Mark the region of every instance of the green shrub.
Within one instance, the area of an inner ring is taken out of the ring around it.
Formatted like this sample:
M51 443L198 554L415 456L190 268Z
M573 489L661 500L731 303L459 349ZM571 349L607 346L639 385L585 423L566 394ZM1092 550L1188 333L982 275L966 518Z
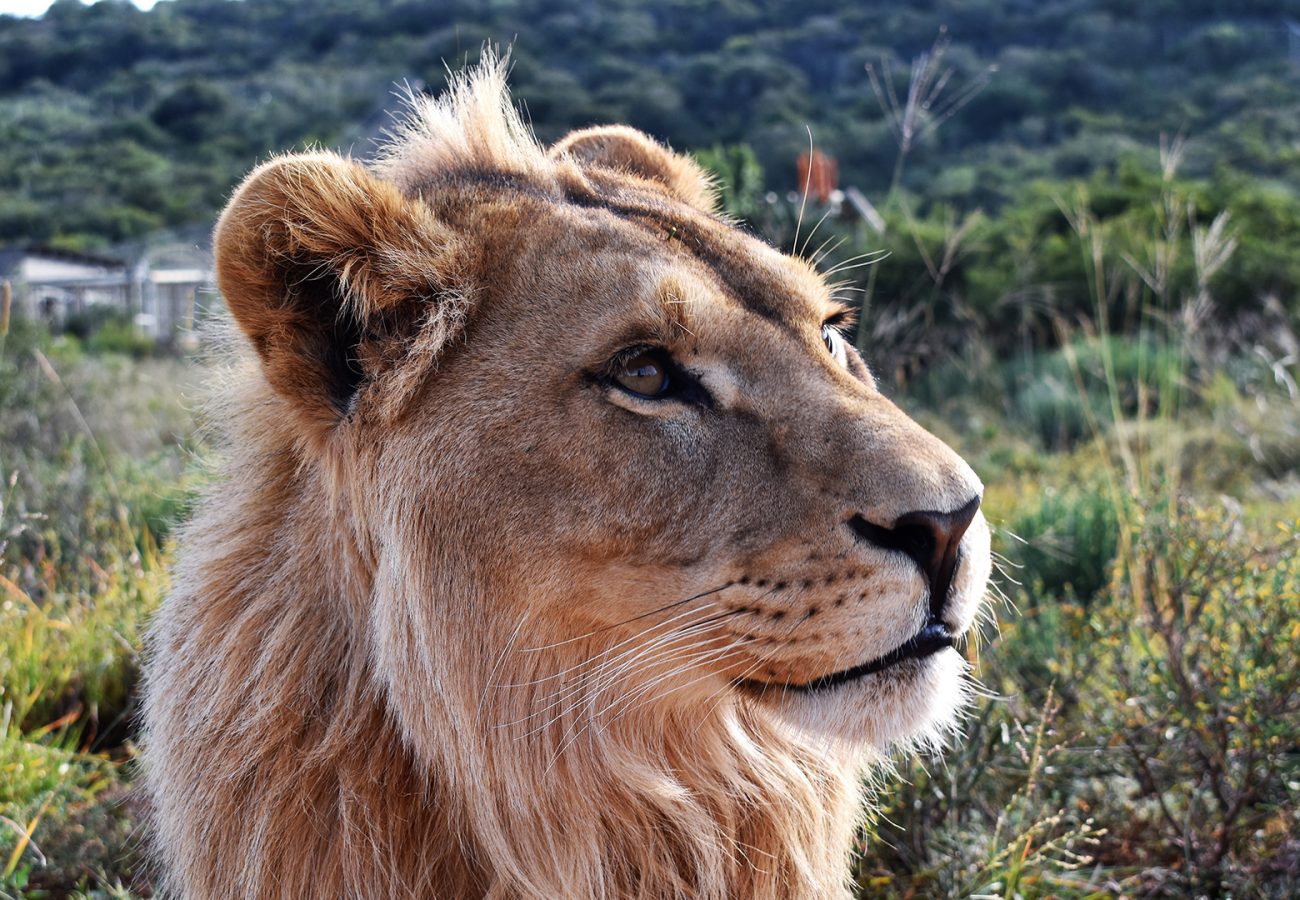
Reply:
M13 565L25 561L18 578L24 590L37 591L34 560L59 568L61 582L69 587L75 569L80 589L89 590L96 576L88 561L110 559L123 550L120 542L126 530L133 534L137 552L144 548L146 527L159 539L184 504L188 489L179 483L189 476L193 454L201 449L190 399L199 372L181 359L134 360L115 354L85 354L81 342L26 327L11 333L0 351L0 476L8 481L3 498L6 547L0 558Z
M952 360L928 370L909 383L905 394L923 407L960 412L974 402L997 410L1011 424L1050 450L1067 450L1111 431L1117 411L1122 419L1150 418L1157 415L1176 417L1188 398L1187 387L1198 375L1178 343L1141 337L1080 337L1059 348L1021 352L999 363L987 351L970 359Z
M1103 484L1084 484L1064 488L1048 487L1013 512L1004 528L1014 537L1003 542L1003 552L1015 568L1015 576L1024 588L1023 594L1031 606L1058 601L1086 604L1109 583L1112 564L1116 556L1119 533L1119 520L1111 494Z
M1300 827L1297 787L1300 773L1300 671L1292 652L1300 640L1300 522L1285 526L1271 539L1247 532L1238 517L1225 510L1192 509L1180 514L1139 511L1114 572L1111 601L1092 618L1099 665L1083 699L1084 728L1106 748L1105 769L1127 786L1127 835L1140 834L1144 881L1189 892L1255 896L1295 896L1300 880L1295 862L1277 867L1269 862L1296 850L1290 843ZM1103 847L1102 862L1119 866L1134 864L1133 850L1120 841Z
M192 372L182 361L83 353L82 342L68 336L53 337L30 324L17 322L0 347L0 813L8 821L0 829L0 892L9 896L127 896L118 882L136 883L130 859L134 813L123 801L139 677L139 649L145 622L166 588L166 556L154 540L184 511L193 455L202 448L194 436L193 412L181 397Z
M1189 375L1187 361L1176 345L1140 339L1109 336L1101 339L1079 339L1058 350L1016 358L1002 367L1002 378L1010 417L1030 430L1049 448L1066 449L1103 432L1114 424L1116 410L1124 418L1148 418L1158 413L1176 416L1182 396L1178 389Z
M727 214L745 222L754 223L766 206L763 170L752 148L745 144L725 145L716 144L710 148L698 151L694 154L697 162L714 176L721 207Z
M89 336L86 341L87 348L96 353L116 353L137 358L147 357L155 351L156 345L152 338L145 334L126 317L116 316L107 319L95 330Z

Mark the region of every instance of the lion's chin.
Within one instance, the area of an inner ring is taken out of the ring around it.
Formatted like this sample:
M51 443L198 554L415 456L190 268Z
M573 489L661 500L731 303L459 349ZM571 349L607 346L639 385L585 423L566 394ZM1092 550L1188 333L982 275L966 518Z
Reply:
M904 660L889 668L836 686L808 692L765 691L755 699L773 714L809 737L856 745L883 753L902 744L937 750L956 729L960 713L969 701L968 664L956 650L946 649L921 658Z

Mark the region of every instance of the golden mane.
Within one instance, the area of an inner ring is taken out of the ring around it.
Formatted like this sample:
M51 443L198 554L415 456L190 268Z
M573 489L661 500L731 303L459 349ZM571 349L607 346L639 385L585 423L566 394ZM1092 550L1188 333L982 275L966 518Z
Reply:
M409 94L407 113L381 149L375 164L376 172L408 193L414 193L431 173L449 173L463 171L498 172L519 176L539 184L553 183L556 165L526 126L511 101L506 85L506 64L489 56L478 68L453 74L448 90L437 97Z
M877 394L866 367L821 324L835 306L813 270L758 243L713 214L711 186L696 166L629 128L587 129L543 150L508 101L502 64L491 58L439 100L421 100L373 168L324 152L276 159L249 175L217 225L218 280L249 350L216 386L216 410L228 429L216 478L182 536L173 589L153 629L147 674L144 773L154 807L152 834L164 887L187 897L845 897L866 766L896 742L938 738L963 701L961 657L945 647L972 622L987 574L987 529L976 512L979 481L954 454ZM634 351L672 374L678 394L651 399L619 385Z

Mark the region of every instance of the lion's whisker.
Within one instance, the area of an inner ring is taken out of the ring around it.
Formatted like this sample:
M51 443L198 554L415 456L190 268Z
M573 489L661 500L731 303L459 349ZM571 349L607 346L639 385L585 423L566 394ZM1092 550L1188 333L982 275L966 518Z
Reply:
M550 702L521 719L505 724L510 725L522 724L535 717L551 711L576 695L586 693L593 697L605 692L632 664L657 651L664 646L706 631L722 619L738 612L733 610L710 616L702 620L658 636L645 645L632 647L609 659L604 660L596 669L584 673L573 683L559 693L551 696ZM559 714L527 734L531 735L550 727L563 713L562 709ZM599 655L590 659L588 663L595 661Z
M856 262L860 260L868 259L874 261L883 258L888 255L889 250L881 249L877 249L864 252L848 258L839 263L825 274L827 277L847 264Z
M810 263L816 268L820 269L820 265L823 260L841 246L848 239L843 236L837 237L833 235L822 242L810 259ZM831 243L829 250L826 246Z
M999 584L994 580L990 580L987 585L988 591L993 594L1005 604L1011 604L1010 598Z
M857 256L838 264L824 273L823 277L829 277L844 272L851 271L869 266L877 263L889 256L888 251L881 250Z
M735 613L735 610L718 614L711 614L705 618L683 626L679 626L661 635L656 636L644 645L630 647L604 660L593 670L583 673L578 679L565 693L572 693L597 677L601 677L612 668L623 668L666 644L691 636L710 627L717 621ZM610 651L603 651L588 659L583 665L589 665ZM710 604L715 610L717 605ZM641 635L648 634L648 630Z
M594 670L582 673L574 682L543 698L548 702L530 712L525 716L512 722L504 723L506 727L523 724L538 717L551 715L546 721L525 733L523 737L531 736L547 729L566 714L575 704L570 702L585 697L594 697L602 693L617 679L618 675L642 657L655 653L664 647L691 635L688 630L659 636L645 646L630 648L614 658L604 661Z
M850 265L842 265L825 273L828 275L838 274L843 272L854 271L874 264L880 261L879 259L866 260L866 261Z
M710 712L714 713L732 689L733 683L746 680L762 666L765 660L756 658L754 662L740 673L731 683L725 684L717 689L705 701L713 700ZM693 735L698 733L706 720L705 717L701 717L700 721L696 726Z
M1009 528L1004 526L991 525L992 530L999 531L1019 542L1026 545L1030 545L1030 541L1016 533Z
M484 704L502 664L510 652L518 638L524 626L530 620L527 611L519 620L510 638L505 645L492 668L481 692L476 714L481 722Z
M593 714L589 714L580 727L569 735L557 749L546 770L547 774L562 755L589 729L598 722L598 718L618 703L639 695L637 691L624 697L621 697L612 704ZM695 666L697 662L689 662L684 665L679 666L670 673L658 679L653 680L650 686L641 686L640 690L643 691L669 676L675 677ZM617 714L612 721L616 721L631 710L629 709ZM695 653L690 659L700 655ZM668 691L664 696L673 691ZM708 655L707 650L704 656Z
M791 249L793 250L798 244L800 230L806 206L808 195L810 189L814 154L814 143L812 131L810 126L806 126L809 138L809 164L805 179L800 206L796 223L796 227Z
M579 641L611 629L632 623L656 614L720 592L733 586L732 582L720 586L643 613L626 620L600 627L584 634L549 644L536 647L526 648L522 652L539 652Z
M702 675L688 682L675 686L653 698L648 698L635 706L627 708L616 714L613 722L643 707L654 699L662 699L717 674L713 672L707 672ZM739 639L723 648L714 655L707 657L707 661L714 662L727 657L743 646L747 642L743 639ZM671 674L675 676L694 667L697 663L692 664ZM656 683L660 682L665 679L659 678Z
M827 209L823 214L806 237L801 247L796 251L795 256L804 257L804 253L812 239L831 212L829 205Z
M1006 702L1012 698L988 687L972 676L968 681L967 688L973 696L997 702Z
M598 724L599 718L611 708L621 702L636 698L667 678L676 677L696 666L701 658L711 660L724 657L744 642L739 640L730 645L683 658L692 660L653 680L649 684L638 686L637 690L622 697L593 715L589 715L578 730L569 735L557 750L547 769L548 773L558 759L591 727ZM647 700L635 707L631 707L616 714L612 722L651 701ZM659 696L667 696L676 690L708 677L712 672L704 675Z
M739 611L729 611L665 636L635 654L616 661L611 665L602 665L603 671L592 673L587 683L596 682L596 688L590 692L593 698L602 694L619 681L625 673L632 669L634 664L647 657L652 657L665 646L689 638L695 638L705 634L721 620L737 614ZM668 659L696 650L701 642L697 641L692 643L671 647L667 653L660 656L661 660Z
M532 734L545 729L564 715L565 711L573 705L570 701L583 696L595 697L605 692L620 676L640 659L654 654L677 641L692 637L689 632L662 636L647 646L626 652L616 659L604 662L598 670L585 673L561 693L551 695L547 703L513 724L521 724L537 717L556 712L549 720L527 734ZM679 652L675 647L668 652Z
M825 274L828 276L838 269L847 264L859 261L865 259L876 259L883 258L889 251L882 249L878 249L864 252L843 260Z
M686 664L659 675L638 685L634 689L619 697L596 713L597 718L619 704L638 698L651 691L660 684L676 677L683 672L693 668L695 664L694 660L701 660L710 659L715 656L721 651L728 651L744 644L746 639L740 638L721 648L705 648L677 658L686 662Z
M599 656L612 652L625 645L636 641L657 629L668 625L676 621L699 613L707 609L716 609L718 605L710 602L707 606L685 610L665 620L654 623L616 644L601 651L562 670L529 681L504 684L500 687L512 688L530 686L552 680L587 665Z
M1021 564L1013 561L1002 553L995 550L990 550L990 555L995 561L1011 567L1019 569L1025 567Z

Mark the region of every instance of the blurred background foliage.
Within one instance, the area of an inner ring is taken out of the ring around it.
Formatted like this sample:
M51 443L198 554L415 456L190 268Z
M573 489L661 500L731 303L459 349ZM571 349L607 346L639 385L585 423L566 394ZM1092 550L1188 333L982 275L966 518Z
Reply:
M941 760L902 759L876 785L879 808L864 831L852 874L864 897L1300 896L1300 546L1300 51L1299 10L1287 2L954 0L910 3L527 0L420 2L171 0L144 14L125 2L59 0L42 19L0 19L0 242L111 252L165 230L207 226L241 174L271 153L320 143L367 156L395 108L394 81L434 91L486 41L513 42L513 90L543 141L592 122L627 121L694 155L716 175L725 210L761 236L814 259L861 318L852 336L890 396L965 455L983 478L998 558L993 617L967 648L981 692L958 744ZM137 844L138 803L130 793L141 626L165 593L171 540L213 458L198 402L208 363L158 353L127 321L99 312L55 335L18 320L0 340L0 892L9 896L141 896L151 892ZM877 225L788 199L811 131L814 146L837 160L840 186L858 188L880 218Z
M1293 190L1300 120L1286 2L1151 2L975 0L879 3L665 0L658 2L567 0L452 0L435 4L394 0L171 0L143 13L127 2L58 0L41 20L0 17L0 118L8 130L0 154L0 240L38 240L92 246L144 235L159 227L207 220L251 162L273 152L318 141L366 154L395 106L394 82L441 88L446 70L476 56L483 40L513 44L512 87L543 141L594 122L628 122L684 149L747 144L775 190L796 188L794 160L812 136L839 164L842 179L874 198L889 187L897 156L895 136L869 84L867 65L902 80L915 57L930 49L941 26L949 36L942 64L953 69L948 96L960 85L988 77L987 86L945 123L916 139L903 183L932 202L997 211L1014 201L1005 226L988 237L992 251L1043 231L1052 206L1036 180L1095 177L1109 184L1095 195L1106 217L1150 214L1139 207L1144 162L1153 164L1159 135L1191 134L1182 172L1207 184L1202 214L1236 196L1239 219L1266 227L1297 223ZM1272 259L1239 260L1244 278L1262 268L1294 288L1297 253L1277 252ZM1273 228L1274 238L1295 241L1294 229Z

